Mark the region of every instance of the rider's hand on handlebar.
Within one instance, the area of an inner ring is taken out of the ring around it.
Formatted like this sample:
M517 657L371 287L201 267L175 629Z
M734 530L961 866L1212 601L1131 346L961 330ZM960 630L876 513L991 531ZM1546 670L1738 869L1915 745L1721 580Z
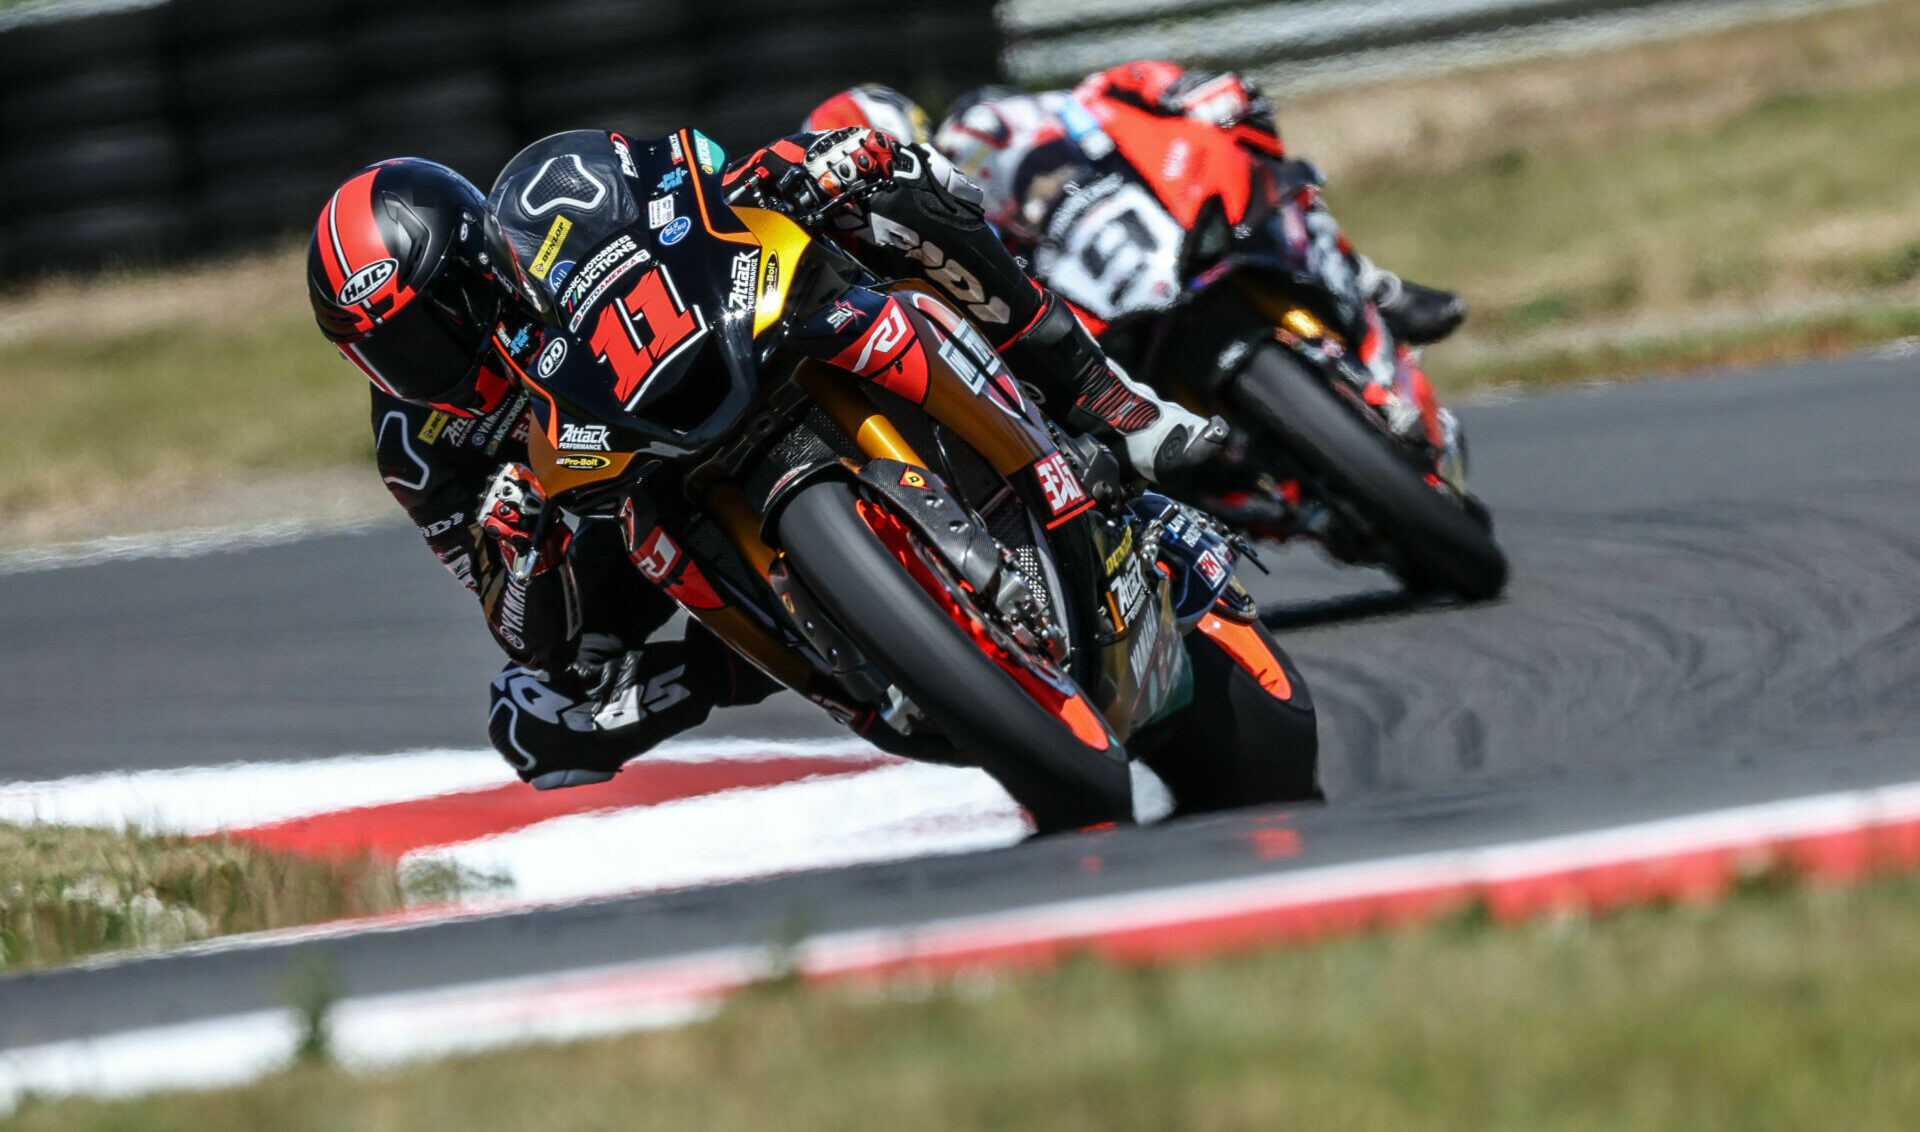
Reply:
M789 141L777 142L754 155L744 172L759 194L799 212L814 212L847 195L889 179L897 152L891 139L870 129L846 128L820 135L805 152Z
M531 469L523 464L511 462L501 467L481 501L480 512L483 533L494 542L507 569L512 570L519 558L531 550L547 501L545 493ZM557 555L543 551L532 572L537 575L551 566Z

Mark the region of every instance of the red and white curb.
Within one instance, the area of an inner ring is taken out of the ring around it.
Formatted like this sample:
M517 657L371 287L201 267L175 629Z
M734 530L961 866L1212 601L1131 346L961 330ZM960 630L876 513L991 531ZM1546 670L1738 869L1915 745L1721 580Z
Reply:
M1500 923L1564 911L1603 910L1649 901L1710 899L1757 869L1784 864L1816 878L1846 882L1880 869L1920 867L1920 782L1713 811L1580 833L1042 904L1002 912L808 937L785 958L803 978L818 981L890 978L1044 966L1066 955L1089 952L1123 962L1167 960L1421 921L1480 901ZM345 1065L361 1067L536 1041L564 1040L675 1023L702 1016L720 997L773 971L782 958L766 948L740 946L591 969L342 1001L333 1016L333 1042ZM25 1092L122 1095L163 1087L209 1087L243 1081L287 1063L298 1027L291 1011L270 1011L0 1052L0 1112Z
M1018 808L992 780L978 771L909 763L850 739L823 742L689 741L664 744L605 784L543 793L521 785L491 751L442 751L108 774L45 782L0 784L0 823L53 823L199 835L222 834L286 851L324 855L372 852L398 859L403 869L428 862L456 865L468 876L494 879L468 901L492 909L580 900L933 854L965 852L1017 843L1028 831ZM417 910L416 918L456 914L444 906Z

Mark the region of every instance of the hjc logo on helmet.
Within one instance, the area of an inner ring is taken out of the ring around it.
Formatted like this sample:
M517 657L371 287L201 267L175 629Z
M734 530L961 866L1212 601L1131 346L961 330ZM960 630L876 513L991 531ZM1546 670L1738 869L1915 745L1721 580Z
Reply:
M394 275L398 267L397 260L390 258L374 262L356 272L343 282L336 296L338 304L343 307L350 307L360 303L377 291Z

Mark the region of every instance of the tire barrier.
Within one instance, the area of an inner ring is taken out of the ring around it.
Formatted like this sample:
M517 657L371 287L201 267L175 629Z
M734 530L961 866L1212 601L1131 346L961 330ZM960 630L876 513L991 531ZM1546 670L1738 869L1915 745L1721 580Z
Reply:
M998 77L999 38L989 0L550 0L534 6L507 0L469 0L453 13L428 0L249 0L76 0L0 22L0 141L10 156L0 176L0 282L121 263L157 262L263 244L304 231L339 181L371 161L404 154L451 164L486 189L498 167L523 145L554 131L598 124L645 138L690 123L735 152L791 131L816 101L856 81L887 82L933 104Z

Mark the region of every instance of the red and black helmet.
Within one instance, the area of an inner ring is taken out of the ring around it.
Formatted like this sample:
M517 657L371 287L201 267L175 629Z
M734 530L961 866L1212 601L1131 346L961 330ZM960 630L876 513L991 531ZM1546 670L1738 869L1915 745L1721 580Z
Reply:
M817 106L807 117L802 127L807 132L818 132L847 127L865 127L891 136L903 144L923 144L929 141L928 116L919 105L895 89L879 84L863 84L840 92Z
M505 397L506 382L485 365L491 334L510 304L520 301L499 273L516 270L487 209L484 194L452 169L423 159L399 158L369 166L344 182L321 211L308 254L309 295L320 329L376 386L397 397L468 415L489 413Z

